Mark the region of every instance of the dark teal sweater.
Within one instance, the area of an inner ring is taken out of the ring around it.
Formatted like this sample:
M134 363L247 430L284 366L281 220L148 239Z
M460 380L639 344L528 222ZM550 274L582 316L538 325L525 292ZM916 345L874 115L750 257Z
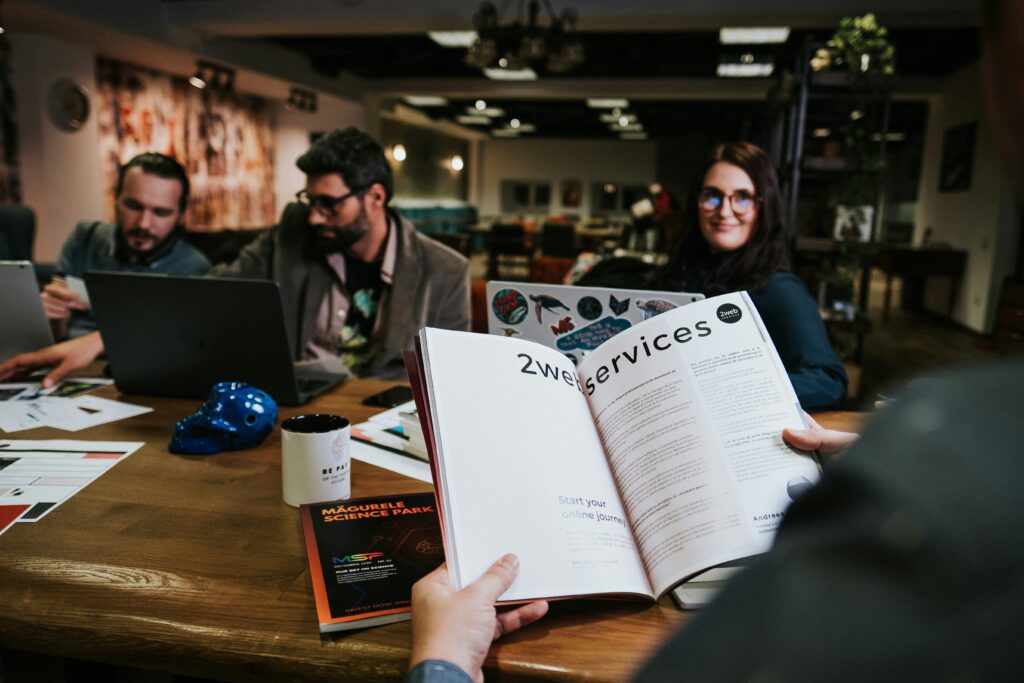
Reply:
M779 353L803 409L809 412L843 408L847 390L847 377L841 362L832 349L816 304L800 279L791 273L776 270L762 289L749 293ZM702 278L692 278L682 282L678 288L673 282L673 288L688 292L705 293Z

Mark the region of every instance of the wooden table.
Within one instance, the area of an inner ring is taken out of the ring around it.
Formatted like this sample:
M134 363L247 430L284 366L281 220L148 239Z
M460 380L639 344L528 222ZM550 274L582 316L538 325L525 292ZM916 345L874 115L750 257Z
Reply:
M224 680L353 681L402 680L410 650L409 622L330 636L319 635L298 511L282 502L279 429L259 448L204 457L170 455L165 448L173 423L193 411L198 401L124 395L124 400L154 407L153 413L76 433L42 429L10 435L20 439L65 438L146 442L145 446L36 524L15 524L0 539L0 647ZM666 599L657 604L599 601L557 602L544 620L495 644L488 661L488 676L500 671L501 679L623 681L674 628L691 618ZM360 405L361 398L391 386L394 382L355 380L301 408L282 408L282 418L306 412L335 412L358 422L376 411ZM429 485L357 461L353 463L353 496L430 490ZM838 428L855 429L860 417L846 412L819 415L821 423ZM118 397L110 387L100 394Z

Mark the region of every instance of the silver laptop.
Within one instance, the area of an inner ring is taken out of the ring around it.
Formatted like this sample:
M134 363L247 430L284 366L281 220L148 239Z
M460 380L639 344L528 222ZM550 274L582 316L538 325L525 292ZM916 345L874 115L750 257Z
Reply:
M38 349L53 344L52 332L46 317L40 297L39 287L32 264L28 261L0 261L0 326L0 362L15 354Z
M702 294L496 281L487 283L488 333L524 338L550 346L562 352L577 364L591 351L611 337L639 322L671 309L704 299Z
M117 387L123 392L196 398L206 398L213 384L220 381L244 381L264 390L282 405L300 405L342 382L348 375L339 362L336 372L325 372L322 367L306 368L294 365L295 354L286 329L279 287L274 281L104 272L89 272L85 276L94 314L103 338L110 369Z

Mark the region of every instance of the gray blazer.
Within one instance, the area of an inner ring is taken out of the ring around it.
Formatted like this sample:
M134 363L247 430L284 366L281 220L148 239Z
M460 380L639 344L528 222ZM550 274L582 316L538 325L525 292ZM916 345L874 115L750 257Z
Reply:
M398 246L392 285L383 290L373 342L375 350L365 372L367 377L406 378L402 352L412 347L418 331L424 326L467 331L470 327L469 263L465 258L453 250L417 232L412 224L393 211L394 224L398 227ZM333 280L334 276L323 254L314 251L306 237L308 209L293 202L286 207L279 224L246 246L232 263L218 265L209 272L213 276L276 280L280 285L288 334L297 360L313 335L316 316Z

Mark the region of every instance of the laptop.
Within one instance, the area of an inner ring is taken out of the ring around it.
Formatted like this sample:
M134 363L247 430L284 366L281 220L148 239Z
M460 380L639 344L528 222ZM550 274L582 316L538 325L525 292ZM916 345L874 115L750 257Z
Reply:
M341 383L349 374L339 363L336 372L326 372L323 367L304 368L293 363L292 345L287 334L278 284L274 281L106 272L90 272L85 275L94 317L100 328L115 385L123 392L204 399L217 381L243 381L265 390L281 405L299 405Z
M703 294L514 282L492 281L487 283L488 333L517 337L541 343L559 350L577 364L592 350L619 332L658 314L705 298Z
M51 329L46 317L40 297L40 292L33 265L28 261L0 261L0 322L0 362L15 354L40 349L54 343Z

